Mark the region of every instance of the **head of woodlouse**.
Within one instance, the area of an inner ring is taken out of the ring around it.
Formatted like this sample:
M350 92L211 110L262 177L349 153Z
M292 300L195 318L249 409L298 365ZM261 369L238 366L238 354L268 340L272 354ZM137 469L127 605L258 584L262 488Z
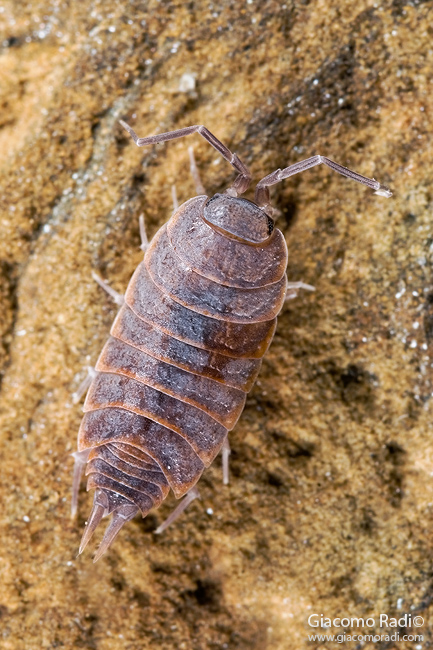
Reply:
M274 221L259 207L254 203L243 198L234 197L227 194L216 194L205 204L203 217L206 222L213 228L221 232L225 235L241 241L256 244L260 244L268 240L272 233L274 228Z

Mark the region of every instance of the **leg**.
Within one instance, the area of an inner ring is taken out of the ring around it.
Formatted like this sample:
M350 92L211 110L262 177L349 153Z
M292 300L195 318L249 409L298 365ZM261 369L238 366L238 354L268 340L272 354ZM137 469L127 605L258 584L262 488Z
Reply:
M229 446L228 435L223 443L222 450L222 458L223 480L223 485L229 485L229 458L231 451L230 444Z
M346 177L369 187L374 190L376 194L389 198L393 193L386 187L373 179L367 178L323 156L317 155L294 164L282 170L276 170L264 178L257 184L255 192L255 202L260 206L267 206L269 203L269 187L297 173L303 172L307 169L323 163L330 168Z
M72 455L74 458L73 482L72 489L71 512L71 518L75 517L77 511L78 499L78 495L80 483L82 476L89 454L89 450L85 450L81 452L74 452Z
M197 195L206 195L206 192L201 182L199 172L196 163L194 155L193 148L189 146L188 150L190 161L190 171L196 187ZM177 197L176 186L172 185L171 189L173 206L173 210L175 213L179 206Z
M173 184L171 188L172 197L173 207L173 212L176 212L179 206L179 205L177 197L176 186Z
M315 287L312 286L301 281L296 282L288 282L287 285L285 300L286 301L297 297L299 289L310 291L315 291Z
M194 133L198 133L222 155L234 168L238 172L238 176L228 191L236 196L244 193L247 189L251 181L251 174L248 169L240 159L234 154L207 129L202 125L196 125L156 135L143 138L139 138L132 128L120 119L120 124L126 129L133 139L137 146L144 146L163 142L183 137Z
M140 249L145 253L149 245L149 243L146 232L145 227L144 220L144 216L142 213L139 217L139 227L141 242Z
M93 379L97 373L93 367L89 366L87 368L87 375L83 381L80 384L77 389L72 395L72 400L73 404L77 404L85 393L89 387Z
M92 277L97 283L110 296L117 305L122 306L124 302L124 296L120 294L113 289L101 278L96 273L92 271Z
M196 163L193 148L189 146L188 150L190 162L190 171L195 184L197 195L207 195L204 187L202 184L199 173Z
M179 504L175 509L159 527L155 530L155 534L160 534L172 523L180 516L192 501L198 498L201 499L198 489L194 486L185 496Z

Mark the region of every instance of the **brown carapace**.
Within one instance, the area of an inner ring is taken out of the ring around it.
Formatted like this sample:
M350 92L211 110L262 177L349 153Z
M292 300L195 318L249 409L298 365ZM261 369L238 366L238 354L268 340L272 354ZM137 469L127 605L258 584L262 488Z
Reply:
M112 517L94 561L106 551L123 525L140 511L143 517L162 503L171 488L177 499L190 492L225 444L244 407L246 396L258 374L262 358L273 339L277 318L289 287L291 297L301 287L312 288L301 283L288 283L286 278L287 248L283 235L274 225L267 187L314 165L323 163L345 176L369 186L384 197L392 195L387 188L323 157L316 156L271 174L257 184L254 203L239 197L248 187L251 177L247 167L205 128L200 125L140 140L129 126L121 122L139 147L198 132L228 160L239 174L227 193L192 198L175 211L170 220L157 232L128 285L123 303L111 329L110 336L96 364L84 406L84 415L78 436L73 494L73 512L76 508L80 475L86 465L87 489L94 488L94 505L83 536L80 552L84 549L102 518L110 513Z

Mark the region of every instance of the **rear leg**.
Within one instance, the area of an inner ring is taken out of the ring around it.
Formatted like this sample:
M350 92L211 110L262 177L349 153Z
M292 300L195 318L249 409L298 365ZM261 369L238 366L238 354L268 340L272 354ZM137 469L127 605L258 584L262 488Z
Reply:
M98 275L92 271L92 277L97 284L107 293L118 306L122 306L124 303L124 296L116 291L105 281Z
M193 500L201 498L197 487L193 487L185 496L183 499L174 510L154 532L156 534L160 534L180 516ZM231 451L227 435L221 450L222 454L223 484L226 485L229 483L229 458Z
M91 366L87 366L87 375L80 384L77 389L72 395L72 400L73 404L78 404L81 399L88 389L93 379L97 375L97 371Z
M185 496L175 509L173 511L155 531L154 530L155 534L160 534L179 517L189 505L193 501L198 498L199 499L201 498L197 487L193 487Z
M86 450L79 452L74 452L72 455L74 458L73 481L72 486L71 513L71 518L75 518L77 512L78 502L78 497L79 489L81 481L88 458L90 450L86 449Z
M297 297L299 290L315 291L315 287L311 285L305 283L301 281L296 282L287 282L287 286L285 299L286 303L287 301Z
M178 518L182 514L192 501L201 498L197 487L193 487L185 496L183 499L173 511L155 531L155 534L160 534ZM231 452L227 436L223 444L222 449L223 484L226 485L229 483L229 456Z
M231 450L228 438L228 435L224 441L221 451L222 455L222 465L223 481L223 485L229 485L229 457L231 453Z

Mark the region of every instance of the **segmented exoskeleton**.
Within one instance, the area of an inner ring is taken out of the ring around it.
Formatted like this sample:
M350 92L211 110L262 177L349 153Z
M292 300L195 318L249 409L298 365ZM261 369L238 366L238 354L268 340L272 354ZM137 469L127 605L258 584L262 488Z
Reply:
M140 140L130 127L122 123L140 147L198 132L228 160L239 173L230 190L211 197L198 196L184 203L154 237L127 288L123 303L111 329L110 336L98 360L84 406L84 415L79 432L73 502L75 508L80 470L87 462L88 488L95 488L94 503L80 548L81 553L103 516L113 514L95 560L104 553L124 523L141 511L143 516L163 502L171 488L177 498L191 491L203 473L226 443L228 433L235 425L244 407L246 396L257 376L262 359L274 335L277 316L281 309L289 286L292 295L299 287L312 288L301 283L288 283L286 278L287 248L282 232L274 228L268 187L293 174L322 162L342 174L369 186L381 195L391 196L387 188L323 157L317 156L269 175L257 184L254 203L238 197L248 188L251 178L246 166L204 127L192 127Z

